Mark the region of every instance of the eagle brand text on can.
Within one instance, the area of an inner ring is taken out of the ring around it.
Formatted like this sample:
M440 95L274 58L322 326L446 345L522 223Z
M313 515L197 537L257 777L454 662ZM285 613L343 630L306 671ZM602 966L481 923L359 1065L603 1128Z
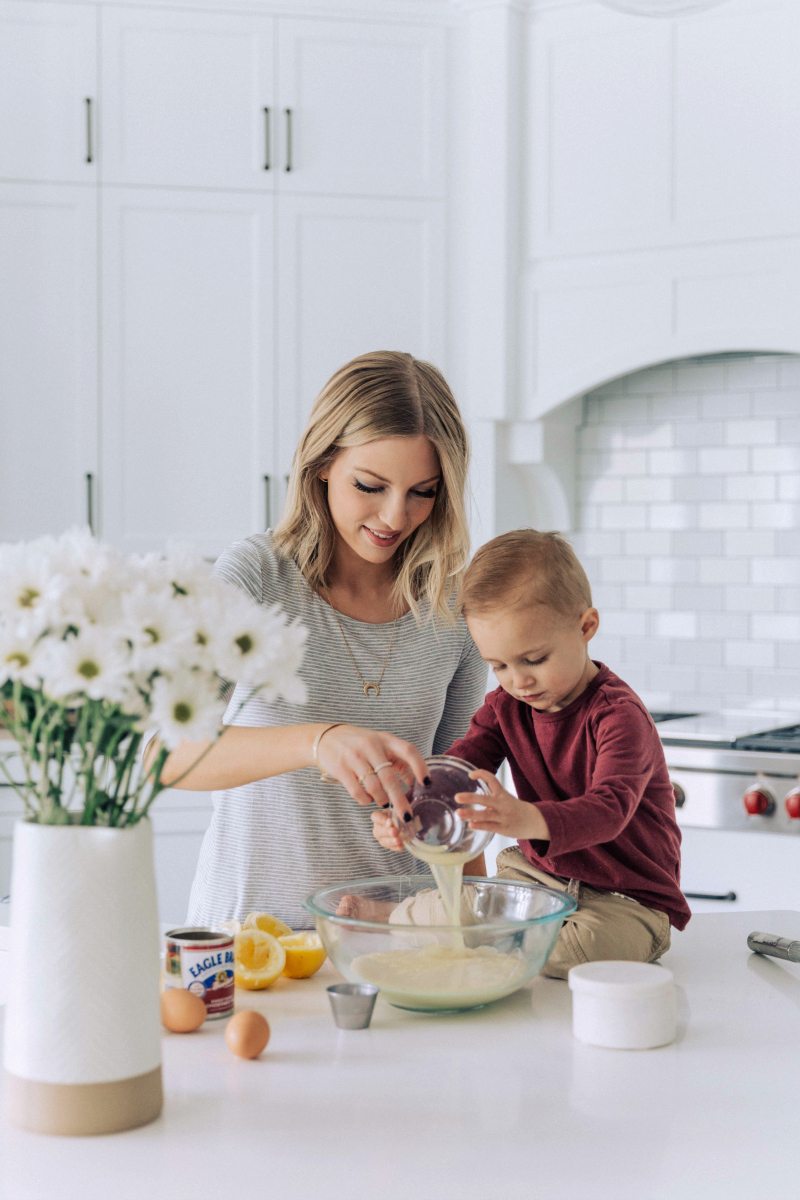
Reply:
M184 988L204 999L208 1019L227 1017L234 1011L234 942L230 935L203 928L179 928L167 932L164 971L164 988Z

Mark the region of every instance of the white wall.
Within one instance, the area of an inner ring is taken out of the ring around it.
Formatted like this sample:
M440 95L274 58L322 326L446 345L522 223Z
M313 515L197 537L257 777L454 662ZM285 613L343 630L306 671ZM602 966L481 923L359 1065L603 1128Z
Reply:
M718 709L756 705L785 712L800 711L800 358L793 356L730 356L672 362L622 378L584 397L584 422L578 430L576 528L571 538L590 576L603 623L592 652L628 680L654 707Z

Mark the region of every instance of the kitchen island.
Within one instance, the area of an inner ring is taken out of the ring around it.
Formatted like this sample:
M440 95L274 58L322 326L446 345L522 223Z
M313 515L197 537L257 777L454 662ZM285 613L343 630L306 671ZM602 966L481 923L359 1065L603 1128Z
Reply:
M271 1021L272 1040L260 1060L234 1059L223 1041L223 1022L210 1022L194 1035L163 1035L165 1106L159 1121L124 1134L93 1138L54 1138L26 1133L0 1121L0 1197L4 1200L142 1200L184 1200L204 1196L321 1200L503 1200L739 1200L789 1200L800 1194L796 1161L796 1063L800 1054L800 965L750 954L745 937L756 929L800 939L800 912L697 914L665 958L679 986L680 1029L675 1044L649 1051L617 1051L581 1045L571 1037L571 996L565 983L540 978L507 1000L467 1014L432 1016L399 1011L380 999L367 1031L339 1031L330 1015L325 985L338 978L329 963L310 981L283 980L265 993L237 993L237 1007L256 1007ZM0 1001L4 957L0 950Z

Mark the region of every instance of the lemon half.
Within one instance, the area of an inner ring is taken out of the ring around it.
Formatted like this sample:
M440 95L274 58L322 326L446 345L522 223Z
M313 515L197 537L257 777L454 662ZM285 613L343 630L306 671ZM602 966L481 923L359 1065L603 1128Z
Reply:
M292 933L292 928L280 919L267 912L251 912L245 918L242 924L242 929L257 928L277 938Z
M326 952L319 936L315 933L308 931L280 936L278 940L285 953L285 963L282 974L294 979L308 978L318 971L326 959Z
M286 963L286 952L278 940L269 932L255 927L244 929L234 937L234 981L236 985L247 990L259 990L269 987L281 974Z

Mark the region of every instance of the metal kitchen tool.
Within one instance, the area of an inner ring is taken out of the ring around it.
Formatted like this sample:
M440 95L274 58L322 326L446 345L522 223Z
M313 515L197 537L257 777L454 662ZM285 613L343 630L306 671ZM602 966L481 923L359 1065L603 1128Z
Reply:
M800 962L800 940L794 940L781 937L777 935L761 932L753 932L748 935L747 942L749 948L754 952L779 958L793 962Z
M373 985L352 983L340 983L328 986L327 990L335 1022L340 1029L361 1029L369 1026L379 989Z
M432 857L438 859L442 854L463 856L462 860L475 857L483 851L493 836L490 832L474 830L456 814L460 804L455 799L456 794L463 792L473 793L479 805L482 796L489 795L489 789L482 781L470 779L469 773L475 769L471 764L452 756L439 755L426 758L429 783L423 784L415 781L407 795L410 805L410 820L396 823L408 850L416 857L424 861L431 861Z

